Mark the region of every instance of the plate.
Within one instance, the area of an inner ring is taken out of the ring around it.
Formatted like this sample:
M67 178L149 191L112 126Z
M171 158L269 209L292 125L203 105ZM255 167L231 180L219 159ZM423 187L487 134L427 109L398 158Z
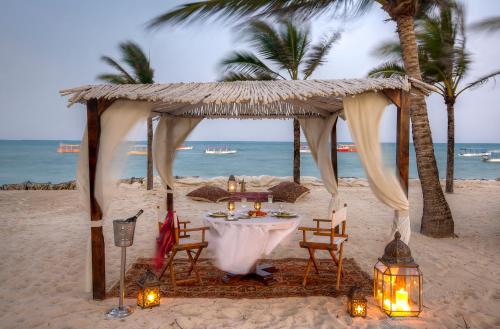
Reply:
M209 217L218 218L224 218L228 217L227 213L221 212L212 212L214 213L209 213L208 215Z
M277 212L272 214L274 215L272 216L279 218L293 218L297 217L297 214L285 212Z

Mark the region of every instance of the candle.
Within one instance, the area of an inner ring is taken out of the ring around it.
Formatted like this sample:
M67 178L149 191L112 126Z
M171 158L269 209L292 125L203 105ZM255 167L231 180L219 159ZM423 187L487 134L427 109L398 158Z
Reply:
M396 291L396 303L395 307L397 311L409 311L410 309L410 307L408 303L408 292L402 288Z

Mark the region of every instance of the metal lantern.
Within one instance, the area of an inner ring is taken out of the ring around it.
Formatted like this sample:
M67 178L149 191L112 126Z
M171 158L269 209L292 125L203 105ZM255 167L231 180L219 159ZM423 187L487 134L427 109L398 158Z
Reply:
M229 202L228 200L228 207L227 207L230 212L234 212L236 208L236 205L234 200L230 200Z
M230 175L229 177L228 184L228 188L227 186L228 192L236 192L237 190L237 183L234 175Z
M349 293L348 300L348 311L351 317L366 317L367 313L367 300L362 293L360 288L356 286L357 287L352 287Z
M160 305L160 282L154 273L148 269L140 278L137 283L139 287L138 291L137 300L137 305L143 309L146 308L151 308Z
M423 278L422 273L411 255L411 250L404 242L400 240L401 234L396 232L394 238L386 247L383 255L374 267L374 296L380 308L391 317L399 317L418 316L422 310L423 300Z

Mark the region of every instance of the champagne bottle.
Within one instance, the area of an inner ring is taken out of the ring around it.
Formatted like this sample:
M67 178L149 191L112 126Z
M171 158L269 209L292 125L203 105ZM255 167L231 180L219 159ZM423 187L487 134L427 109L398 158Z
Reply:
M125 220L128 222L135 222L139 216L143 213L143 211L141 208L136 215L129 218Z

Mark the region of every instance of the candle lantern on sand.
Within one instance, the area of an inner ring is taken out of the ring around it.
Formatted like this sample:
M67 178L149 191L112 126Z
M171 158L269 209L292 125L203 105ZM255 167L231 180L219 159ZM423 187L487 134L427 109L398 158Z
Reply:
M155 274L148 269L140 278L137 283L139 287L138 291L137 300L137 305L142 308L150 308L160 305L160 283L158 279Z
M348 298L348 311L351 317L366 317L367 313L367 300L362 293L360 287L356 286L351 288Z
M401 236L399 232L396 232L393 240L386 246L383 257L379 259L374 268L374 296L376 301L383 311L392 317L397 317L418 316L422 310L422 293L423 277L418 265L411 255L411 250L404 242L400 240Z
M234 175L230 175L229 177L228 184L227 188L228 192L236 192L237 188L237 183Z

